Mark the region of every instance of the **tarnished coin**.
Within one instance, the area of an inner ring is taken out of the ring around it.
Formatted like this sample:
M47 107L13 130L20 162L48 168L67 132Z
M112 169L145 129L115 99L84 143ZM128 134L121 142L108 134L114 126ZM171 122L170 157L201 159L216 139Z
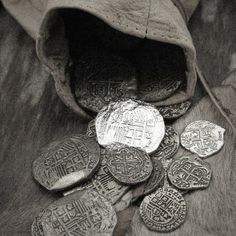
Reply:
M170 187L165 187L157 189L157 191L145 197L140 207L140 214L146 226L151 230L161 232L165 232L172 231L179 227L184 221L186 216L187 211L186 207L186 203L184 199L180 193L176 190Z
M91 138L96 138L96 132L95 123L95 119L94 119L92 120L88 123L88 125L86 135Z
M119 182L126 184L130 184L130 185L139 183L143 182L149 178L151 174L153 169L151 160L148 154L141 150L136 148L121 144L113 144L115 145L108 146L107 149L108 154L107 167L112 176Z
M73 236L77 235L82 236L96 235L105 236L112 236L112 234L117 222L117 219L115 211L110 202L105 198L94 191L89 190L82 193L77 192L73 194L63 198L55 202L46 209L42 217L42 223L43 229L45 236L65 236L63 235Z
M111 103L102 109L97 116L95 123L97 136L98 141L100 145L105 146L115 143L120 143L135 147L142 149L148 153L152 153L157 149L161 142L164 136L165 132L165 125L162 117L154 106L138 101L128 100Z
M166 132L164 138L161 143L157 150L151 155L151 158L161 160L165 167L165 163L167 163L170 158L174 156L174 155L178 150L180 141L179 140L179 135L176 130L172 127L170 126L166 126Z
M186 127L184 131L181 135L181 142L182 146L194 153L203 158L205 158L212 155L217 152L221 149L224 143L224 135L225 129L215 124L208 121L203 120L199 120L191 123Z
M34 236L45 236L45 234L44 234L41 220L44 213L44 211L40 212L39 214L34 220L31 227L31 235Z
M144 191L144 195L150 194L151 193L157 189L161 184L163 181L165 174L165 170L160 160L159 160L155 158L150 159L152 160L153 167L153 171L150 177L145 184Z
M96 51L82 56L76 66L75 73L74 89L77 100L80 105L97 113L103 106L107 105L110 101L115 101L122 98L136 98L137 82L135 69L127 62L124 59L109 53L101 53Z
M179 189L192 189L207 188L210 182L211 176L211 169L209 164L205 162L195 155L190 155L192 156L183 156L179 158L178 158L171 163L168 169L168 177L170 181L173 185Z
M64 195L65 196L72 193L72 192L81 191L87 189L92 189L96 191L101 195L108 199L112 204L114 204L128 191L129 187L121 184L114 180L114 179L109 172L107 166L106 167L106 162L109 156L106 149L101 149L101 165L99 169L92 178L92 179L86 182L70 191L65 192Z
M178 73L174 74L174 73L167 76L169 77L163 78L157 78L160 76L153 76L151 82L150 80L148 81L142 80L142 83L139 79L138 98L140 100L142 100L150 102L154 102L158 101L163 100L171 96L180 86L182 82L183 78L183 73Z
M67 137L62 140L53 142L49 145L41 150L39 157L33 162L33 175L36 180L43 186L49 190L61 190L86 179L91 175L92 175L98 166L100 161L100 150L99 146L95 140L84 135L76 135L78 136Z
M157 107L157 108L164 119L175 119L183 115L187 112L191 105L191 103L190 101L186 101L184 102L172 105L164 106Z

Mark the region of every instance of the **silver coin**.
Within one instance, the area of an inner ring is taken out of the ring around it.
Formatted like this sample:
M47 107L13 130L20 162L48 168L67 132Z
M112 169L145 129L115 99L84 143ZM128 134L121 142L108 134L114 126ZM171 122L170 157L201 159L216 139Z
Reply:
M183 147L192 152L203 158L205 158L212 155L217 152L223 147L224 143L224 137L225 129L215 124L208 121L203 120L199 120L189 124L181 135L181 143Z
M107 199L100 195L96 192L92 190L81 193L76 192L76 193L63 198L55 202L46 209L42 217L42 223L43 229L45 236L62 236L66 235L71 236L78 235L83 236L94 235L107 236L111 236L116 225L117 219L115 211L111 204Z
M144 191L144 195L150 194L151 193L157 189L161 184L163 181L165 174L165 170L160 160L159 160L155 158L150 159L152 160L153 167L153 171L150 177L145 184Z
M121 144L115 144L107 147L108 159L106 164L109 171L114 178L119 182L126 184L131 184L129 185L140 183L146 181L150 176L152 172L153 168L151 160L148 154L141 150L136 148Z
M176 190L170 187L164 187L159 189L150 195L146 196L141 204L140 209L140 214L146 226L151 230L162 232L167 232L172 231L179 227L185 221L187 211L186 207L186 203L184 199L180 193Z
M82 56L77 64L75 72L75 82L74 80L75 93L78 103L82 106L95 112L99 112L102 107L106 105L111 101L115 101L122 98L136 98L137 83L135 70L128 62L124 61L124 59L109 53L99 53L98 51Z
M67 137L62 140L53 142L49 145L41 150L39 157L33 162L33 175L36 180L43 186L49 190L60 190L66 188L79 182L83 181L93 174L100 162L100 150L99 146L95 140L84 135L76 135L78 136Z
M31 235L34 236L45 236L44 231L43 233L43 228L41 220L44 213L44 211L40 212L39 214L34 220L31 227Z
M101 151L101 165L97 172L94 175L91 180L88 181L70 191L65 192L64 195L65 196L77 191L81 191L87 189L92 189L109 200L112 204L114 204L128 191L129 187L130 186L127 186L123 185L116 181L114 179L109 172L108 168L107 168L106 164L108 157L108 155L107 150L102 148Z
M164 136L165 132L165 125L162 117L154 106L138 101L128 100L111 103L102 109L97 116L95 123L97 136L98 141L100 145L105 146L115 143L120 143L125 144L129 146L136 147L142 149L148 153L152 153L157 149L161 142Z
M191 102L187 101L184 102L172 105L164 106L157 107L157 108L164 119L174 119L178 118L183 115L187 112L191 105Z
M179 189L187 190L190 189L194 189L207 188L210 182L211 176L211 169L209 164L205 162L195 155L190 155L192 156L183 156L179 158L176 158L170 165L167 172L168 173L168 177L170 181L173 185Z
M167 166L169 162L168 159L169 159L175 155L175 154L178 150L180 143L179 139L179 135L177 131L172 127L170 126L166 126L166 132L163 140L158 148L151 156L152 159L156 159L161 160L162 164L166 167L166 164Z
M92 120L88 123L88 125L86 135L91 138L96 138L96 132L95 123L95 119L94 119Z

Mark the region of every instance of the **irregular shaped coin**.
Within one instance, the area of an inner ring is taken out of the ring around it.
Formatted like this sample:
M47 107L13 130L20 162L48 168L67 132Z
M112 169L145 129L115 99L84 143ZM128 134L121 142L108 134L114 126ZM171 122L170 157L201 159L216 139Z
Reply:
M111 204L107 199L97 193L97 192L89 190L91 191L78 192L63 198L55 202L46 209L44 214L42 217L42 223L43 229L45 236L60 236L65 235L72 236L76 235L85 236L93 235L108 236L112 236L112 234L117 222L117 219L115 211Z
M33 175L36 180L43 186L49 190L61 190L86 179L92 175L98 166L100 162L100 150L99 146L95 140L84 135L79 135L75 136L69 137L63 139L59 141L55 141L46 147L42 149L39 156L33 163Z
M170 181L173 185L179 189L187 190L190 189L194 189L207 188L210 182L211 176L211 169L209 164L205 162L195 155L190 155L192 156L183 156L179 158L176 158L170 165L168 169L168 177Z
M162 141L160 145L156 151L152 154L151 153L151 158L161 160L164 165L169 161L166 159L169 159L175 155L175 154L178 150L180 142L179 139L179 135L177 131L172 127L170 126L166 126L164 139Z
M130 186L120 184L120 183L114 180L114 179L109 172L106 163L109 155L107 154L107 150L102 148L101 151L101 165L99 169L92 178L88 181L77 187L72 190L65 192L64 195L65 196L72 193L72 192L81 191L87 189L92 189L109 200L112 204L114 204L128 191L129 187Z
M75 73L75 82L74 80L75 93L78 103L82 106L95 112L99 112L102 107L106 105L111 101L115 101L122 98L136 98L137 82L135 69L127 62L124 59L109 53L101 52L97 52L95 49L95 52L91 52L81 57L79 61L76 66Z
M223 147L224 143L224 137L225 129L215 124L205 120L199 120L191 123L186 127L184 131L181 135L181 142L182 146L194 153L203 158L205 158L212 155L217 152Z
M124 144L142 149L148 153L152 153L157 149L161 142L164 136L165 132L165 125L162 117L158 111L155 107L149 104L138 101L130 100L131 99L123 101L110 103L110 104L102 109L97 116L95 123L97 136L98 141L100 145L105 146L109 145L113 143L120 143Z
M172 105L164 106L157 107L157 108L164 119L175 119L183 115L187 112L191 105L191 103L190 101L186 101L184 102Z
M91 138L96 138L96 132L95 123L95 119L94 119L92 120L88 123L88 125L86 135Z
M106 164L109 171L114 178L119 182L126 184L130 184L130 185L139 183L143 182L149 178L152 172L153 168L151 160L148 154L141 150L136 148L121 144L115 144L107 147L108 159Z
M186 209L186 203L184 199L180 193L176 190L168 186L163 187L159 189L155 192L145 197L140 207L140 214L146 226L151 230L162 232L167 232L172 231L179 227L184 221L186 217L187 210Z

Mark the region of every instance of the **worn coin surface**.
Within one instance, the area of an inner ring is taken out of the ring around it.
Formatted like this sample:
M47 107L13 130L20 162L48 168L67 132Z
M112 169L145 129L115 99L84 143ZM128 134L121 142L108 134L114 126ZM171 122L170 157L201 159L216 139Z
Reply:
M204 120L199 120L191 123L186 127L184 131L181 135L181 143L183 147L203 158L205 158L212 155L217 152L223 147L224 143L224 137L225 129L211 122Z
M34 236L45 236L44 234L42 225L41 220L44 213L44 211L40 212L39 214L34 220L31 227L31 235Z
M96 51L92 53L91 52L81 57L79 61L76 66L75 73L74 89L77 100L80 105L97 113L103 106L107 105L110 101L115 101L122 98L136 98L137 82L135 69L127 62L124 59L109 53L102 52L102 53Z
M189 156L183 156L179 158L176 158L170 165L167 172L168 173L168 177L170 181L173 185L179 189L187 190L190 189L194 189L207 188L210 182L212 172L209 164L200 159L197 155L193 155Z
M109 145L113 143L120 143L135 147L142 149L148 153L152 153L157 149L161 142L164 136L165 132L165 125L162 117L158 111L155 107L146 103L129 99L124 101L110 103L109 105L105 107L99 112L95 121L96 130L97 136L98 141L100 145L105 146Z
M102 148L101 151L101 165L99 169L90 180L77 187L70 191L65 192L64 195L65 196L72 193L72 192L81 191L87 189L92 189L96 191L101 195L108 199L112 204L114 204L128 191L129 187L129 186L121 184L114 179L109 172L107 167L106 164L107 161L109 156L107 152L107 150Z
M94 119L92 120L88 123L88 125L86 135L91 138L96 138L96 132L95 123L95 119Z
M156 151L152 154L151 153L151 158L161 160L162 164L165 166L169 163L168 160L169 159L175 155L175 154L178 150L180 143L179 139L179 135L177 131L172 127L170 126L166 126L165 132L166 131L165 135L160 145Z
M36 180L43 186L49 190L60 190L68 187L78 182L82 181L86 179L94 173L100 162L100 149L98 143L92 138L90 138L85 135L78 135L65 138L62 140L54 142L49 145L41 150L39 156L33 163L33 175Z
M143 100L149 102L154 102L158 101L163 100L171 96L180 86L182 82L183 78L183 74L182 73L178 73L174 74L174 73L167 76L169 77L163 78L158 78L158 76L152 76L151 79L147 80L139 80L138 97L139 100Z
M175 119L183 115L187 112L191 105L191 103L190 101L186 101L184 102L172 105L165 106L161 106L157 107L157 108L164 119Z
M165 174L165 170L160 160L159 160L155 158L151 158L153 166L153 170L151 175L150 177L145 184L144 191L144 193L142 194L146 195L151 193L159 187L163 181Z
M115 211L113 207L109 201L105 198L94 191L88 190L90 191L77 192L61 199L49 206L42 217L42 225L45 236L65 236L63 235L73 236L77 235L84 236L94 235L107 236L111 236L116 225L117 219Z
M115 144L107 147L108 157L107 163L107 167L112 176L119 182L126 184L130 184L130 185L139 183L143 182L149 178L152 172L153 168L151 160L147 153L139 149L125 145L121 144Z
M151 230L161 232L165 232L172 231L179 227L184 221L186 216L187 211L186 207L186 203L184 199L180 193L176 190L170 187L165 187L157 189L157 191L145 197L140 207L140 214L146 226Z

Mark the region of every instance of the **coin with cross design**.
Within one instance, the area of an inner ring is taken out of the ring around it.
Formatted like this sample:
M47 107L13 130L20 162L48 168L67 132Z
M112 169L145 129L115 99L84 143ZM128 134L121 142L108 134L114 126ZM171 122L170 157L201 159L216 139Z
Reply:
M151 160L148 154L141 150L136 148L121 144L114 144L107 147L108 151L107 167L112 176L118 181L124 184L135 184L143 182L149 178L152 172L153 168Z
M181 143L183 147L192 152L203 158L205 158L212 155L217 152L223 147L224 143L224 137L225 129L211 122L204 120L199 120L193 122L188 125L187 126L181 135Z
M185 190L194 189L207 188L210 182L211 176L211 170L210 165L202 160L196 155L191 155L189 156L183 156L175 159L170 165L167 172L168 173L168 177L170 181L173 185L179 189Z
M52 143L45 147L40 151L39 156L33 163L33 175L36 180L44 187L49 190L61 190L71 186L77 183L85 180L93 174L97 168L100 162L100 149L98 143L92 138L90 138L85 135L78 135L76 136L67 137L61 140L52 142Z
M179 227L185 220L187 211L186 207L186 203L182 195L175 189L169 186L165 186L160 188L155 192L145 197L140 206L140 214L146 226L151 230L159 232L167 232L172 231Z
M149 104L142 102L129 99L130 100L123 100L119 102L113 102L108 105L101 110L98 114L96 118L95 124L96 128L97 138L100 145L105 146L115 143L120 143L125 144L129 146L136 147L142 149L148 153L152 153L157 149L161 142L164 136L165 132L165 125L162 117L158 111L155 107Z
M86 55L82 55L79 60L76 64L75 69L74 88L77 101L80 105L95 112L99 112L101 108L109 103L109 102L118 100L121 98L136 98L137 83L136 76L136 72L134 68L123 58L114 55L107 52L102 52L87 52Z
M45 209L41 220L43 229L45 236L49 236L80 235L80 236L97 235L112 236L115 227L117 222L116 214L114 209L110 202L105 198L96 192L92 190L89 190L81 192L77 192L58 200Z
M103 148L101 148L101 162L100 166L97 171L91 178L91 179L70 190L63 193L65 197L66 196L74 192L87 190L91 190L91 189L97 192L108 200L113 204L117 203L124 194L129 190L129 186L121 184L113 178L108 169L106 164L109 156L108 150Z

